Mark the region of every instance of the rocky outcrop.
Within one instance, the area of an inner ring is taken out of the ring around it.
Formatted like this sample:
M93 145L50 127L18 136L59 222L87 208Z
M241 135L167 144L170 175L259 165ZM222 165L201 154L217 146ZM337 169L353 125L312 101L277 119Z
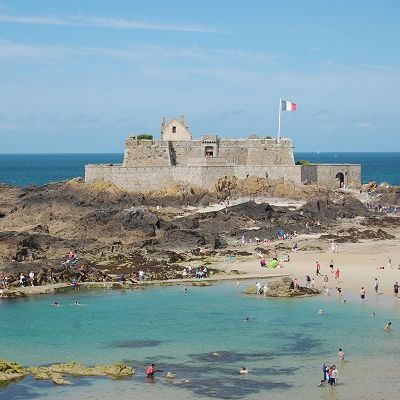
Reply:
M320 294L320 290L300 286L294 288L293 281L290 277L286 276L281 278L269 280L267 284L268 288L266 295L266 297L297 297L317 295ZM251 286L244 291L248 294L256 294L256 290L255 286Z
M29 374L29 370L20 365L16 363L5 360L0 359L0 382L2 381L4 382L16 380L23 378Z
M334 241L338 243L357 243L361 240L389 240L397 238L394 235L390 234L385 231L381 229L376 230L376 231L368 229L366 230L360 230L354 227L346 230L341 230L336 234L328 234L322 235L318 238L321 239L330 241Z
M0 382L2 381L9 382L23 378L30 374L37 380L52 380L54 384L63 385L72 383L65 378L65 375L69 375L77 377L92 376L103 376L115 378L122 378L130 376L136 373L134 369L121 362L105 365L97 365L93 367L86 366L76 362L61 364L54 364L47 367L39 366L30 367L26 368L16 363L4 360L0 360Z

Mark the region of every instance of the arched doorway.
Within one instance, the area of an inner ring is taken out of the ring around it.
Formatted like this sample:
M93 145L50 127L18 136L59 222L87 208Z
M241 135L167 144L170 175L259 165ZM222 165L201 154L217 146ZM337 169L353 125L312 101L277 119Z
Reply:
M338 172L335 177L338 181L339 182L339 186L340 188L344 187L344 174L342 172Z

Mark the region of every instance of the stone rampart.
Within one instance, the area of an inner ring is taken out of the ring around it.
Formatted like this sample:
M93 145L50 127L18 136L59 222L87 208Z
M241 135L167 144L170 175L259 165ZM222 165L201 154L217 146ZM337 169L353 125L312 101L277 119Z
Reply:
M357 164L312 164L302 166L301 171L301 181L304 182L308 181L311 182L315 182L321 185L331 187L346 187L350 185L356 185L361 183L361 165Z
M205 166L176 166L172 167L168 166L156 167L128 167L121 165L113 165L113 166L89 164L85 168L85 176L87 182L93 182L99 180L110 182L126 190L141 192L146 192L152 190L161 190L179 184L186 184L199 186L208 189L213 189L217 180L223 176L234 175L239 178L244 179L249 176L254 176L267 177L272 179L276 179L284 177L296 183L301 183L301 166L235 166L231 165L225 166L217 166L213 165Z
M210 144L201 140L194 140L188 141L182 140L176 141L154 140L138 140L135 138L129 138L126 143L123 165L129 167L179 165L183 166L198 165L203 163L195 160L201 160L206 158L207 149L212 149L213 155L211 158L224 160L224 163L246 166L255 166L262 165L266 166L275 165L294 165L294 160L291 139L217 139L215 143Z

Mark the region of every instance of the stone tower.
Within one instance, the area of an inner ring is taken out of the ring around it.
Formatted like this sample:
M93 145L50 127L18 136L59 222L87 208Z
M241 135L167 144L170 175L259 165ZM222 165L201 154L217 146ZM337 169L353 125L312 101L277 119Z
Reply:
M192 135L188 127L185 122L184 116L182 114L178 119L172 118L169 123L166 122L166 118L164 115L162 119L161 132L161 140L166 141L188 141L192 140Z

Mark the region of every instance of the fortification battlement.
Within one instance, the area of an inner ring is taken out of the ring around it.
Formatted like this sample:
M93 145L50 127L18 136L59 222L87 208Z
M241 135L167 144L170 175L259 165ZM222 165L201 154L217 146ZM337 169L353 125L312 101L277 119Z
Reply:
M221 139L216 135L206 135L198 140L139 140L134 137L127 139L125 147L125 151L123 165L132 167L147 166L182 166L216 164L250 165L294 165L294 159L291 139L269 139L265 138L249 139Z

